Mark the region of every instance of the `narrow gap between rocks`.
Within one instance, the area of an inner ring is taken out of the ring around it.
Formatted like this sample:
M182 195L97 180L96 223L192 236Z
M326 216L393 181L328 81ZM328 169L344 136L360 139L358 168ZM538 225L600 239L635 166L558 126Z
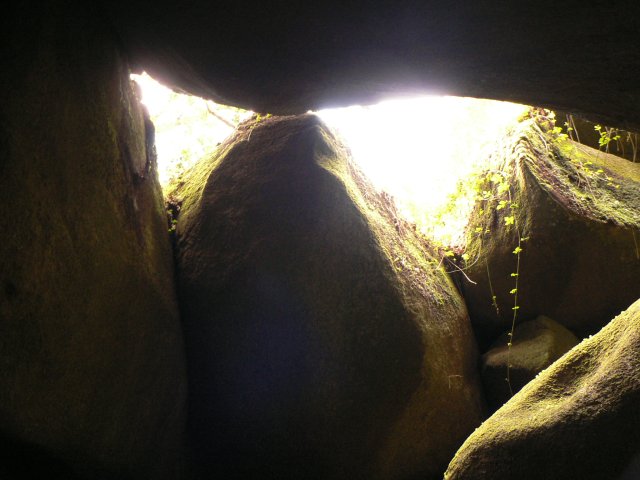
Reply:
M482 188L483 179L491 169L496 169L495 158L508 147L510 135L517 131L523 119L536 117L543 127L553 135L621 157L632 162L640 162L640 134L596 124L567 112L552 112L542 108L492 100L446 96L423 96L388 100L374 105L330 109L314 112L336 132L373 185L392 199L400 216L438 247L450 263L467 261L465 232L477 201L484 201ZM141 88L142 102L146 105L155 128L159 180L165 195L181 180L182 175L200 159L213 154L221 143L233 134L242 122L270 118L270 113L258 113L175 92L145 74L131 76ZM590 174L591 161L585 165L578 158L579 168Z
M460 185L475 170L482 168L482 162L529 107L506 102L445 96L424 96L385 101L372 106L354 106L316 112L339 136L351 151L354 158L375 186L393 197L402 216L438 243L449 246L459 244L473 201L470 195L460 195ZM142 90L143 102L147 107L156 130L159 179L164 191L199 159L215 151L216 147L242 122L248 119L266 117L268 113L258 114L171 91L147 75L132 75Z
M172 237L181 260L180 272L199 272L201 259L230 245L239 252L260 252L240 274L242 281L230 280L215 303L203 296L198 321L206 324L213 308L246 331L239 337L263 336L262 325L268 325L269 335L257 353L249 347L239 364L277 358L281 372L269 387L279 394L283 391L278 379L298 375L298 363L280 352L305 359L307 335L306 311L272 279L283 277L299 287L309 305L329 297L331 316L343 319L345 325L364 323L355 313L369 308L377 285L371 278L393 279L416 323L403 324L396 312L381 339L396 338L397 331L408 333L396 343L417 346L412 354L397 355L407 364L387 373L395 382L404 371L418 371L423 358L418 337L434 342L436 331L461 312L461 327L454 341L470 340L460 350L466 355L482 354L470 362L471 379L478 372L488 411L493 413L579 343L594 334L637 299L638 267L640 260L638 135L541 108L494 101L451 97L401 98L374 105L313 112L338 135L331 134L314 116L280 117L240 110L181 95L154 84L142 94L155 126L160 178L170 213ZM463 377L457 366L447 366L441 390L451 394L452 384ZM352 250L342 248L355 237L360 223L367 226L366 242ZM236 259L220 254L214 272L235 268ZM408 424L425 405L421 400L404 411ZM386 361L396 355L391 349L378 357L384 369L397 364ZM346 264L349 275L340 288L332 288ZM362 302L350 304L351 290L359 285ZM317 267L338 258L336 272ZM409 378L406 385L422 393L424 385ZM192 345L199 346L201 331L192 332ZM235 305L245 302L251 307L236 313ZM255 247L254 240L266 238L264 249ZM252 393L253 377L241 387ZM380 263L360 262L379 255ZM306 170L300 151L313 167ZM335 239L340 248L325 250ZM262 282L279 288L261 289ZM328 175L315 178L316 169Z

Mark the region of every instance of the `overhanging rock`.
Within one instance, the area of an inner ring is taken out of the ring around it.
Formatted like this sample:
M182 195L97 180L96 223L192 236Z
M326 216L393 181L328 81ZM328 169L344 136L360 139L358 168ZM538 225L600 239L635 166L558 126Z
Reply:
M491 2L461 1L453 5L433 0L365 1L348 2L333 0L305 4L291 0L272 2L217 2L194 0L187 6L171 0L99 1L108 12L131 57L151 75L177 87L225 103L274 114L301 113L313 109L371 103L400 94L437 93L503 100L605 116L605 124L640 127L640 90L635 72L640 68L637 34L640 4L628 0L606 15L598 3L581 3L577 9L574 2ZM622 23L618 14L626 16Z

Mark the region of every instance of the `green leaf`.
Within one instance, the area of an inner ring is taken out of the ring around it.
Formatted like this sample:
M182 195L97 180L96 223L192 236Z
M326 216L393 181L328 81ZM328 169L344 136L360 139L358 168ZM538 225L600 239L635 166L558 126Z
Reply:
M498 187L498 193L503 193L509 190L509 184L505 182L506 183L501 183Z
M515 217L513 216L509 216L504 218L505 224L506 225L514 225L515 219Z
M499 183L503 181L503 179L501 175L497 173L495 173L490 176L490 181L493 183Z
M523 251L523 249L519 246L514 249L513 254L517 254L516 255Z
M511 273L511 277L517 277L520 275L517 273Z
M517 293L517 288L515 288L511 290L510 291L509 293L513 295Z

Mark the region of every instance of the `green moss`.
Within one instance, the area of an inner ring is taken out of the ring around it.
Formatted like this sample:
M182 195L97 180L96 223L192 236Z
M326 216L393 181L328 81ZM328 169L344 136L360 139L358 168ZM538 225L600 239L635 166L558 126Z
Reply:
M535 125L527 126L524 136L530 145L530 154L525 157L527 167L542 187L560 204L578 214L597 221L632 228L640 228L640 164L634 164L628 161L542 131Z
M489 200L480 200L472 212L466 235L466 251L470 258L477 259L481 257L485 248L492 243L503 240L518 243L515 228L509 229L505 217L514 215L522 237L526 237L535 229L533 217L524 213L537 193L528 190L539 188L561 207L574 215L599 222L635 229L640 228L640 165L598 151L542 131L534 121L530 120L522 123L511 135L511 143L507 149L509 156L495 158L486 172L478 174L478 191L490 191ZM495 171L501 172L505 182L509 185L509 190L500 192L499 186L490 179ZM509 209L509 204L519 205L516 209ZM498 205L506 203L506 207L502 208Z

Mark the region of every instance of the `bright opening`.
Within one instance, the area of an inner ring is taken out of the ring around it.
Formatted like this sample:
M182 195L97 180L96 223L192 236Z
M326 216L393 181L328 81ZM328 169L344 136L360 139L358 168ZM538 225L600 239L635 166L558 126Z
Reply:
M460 242L473 199L459 195L453 204L450 199L457 192L460 182L470 176L528 107L512 103L445 96L425 96L417 98L386 101L372 106L357 106L316 112L324 121L336 131L350 149L355 159L377 188L394 197L401 213L424 233L444 244L453 245ZM214 151L217 145L233 132L236 126L253 113L191 96L179 94L161 85L147 75L132 76L141 87L145 104L156 127L156 143L158 154L158 167L161 185L165 188L173 178L204 156Z
M178 93L162 85L147 74L138 75L132 74L131 78L139 85L142 92L142 102L147 108L156 130L156 142L158 173L161 186L165 188L171 180L193 165L196 161L215 150L216 146L229 136L242 121L250 117L253 112L219 104L197 97Z
M417 98L386 101L376 105L364 107L359 106L318 112L325 122L337 130L349 146L355 159L376 186L393 196L401 212L410 221L415 222L424 233L443 243L455 244L464 229L473 198L458 198L458 205L451 205L451 196L458 191L460 181L468 177L481 163L528 107L506 102L446 96L425 96Z

